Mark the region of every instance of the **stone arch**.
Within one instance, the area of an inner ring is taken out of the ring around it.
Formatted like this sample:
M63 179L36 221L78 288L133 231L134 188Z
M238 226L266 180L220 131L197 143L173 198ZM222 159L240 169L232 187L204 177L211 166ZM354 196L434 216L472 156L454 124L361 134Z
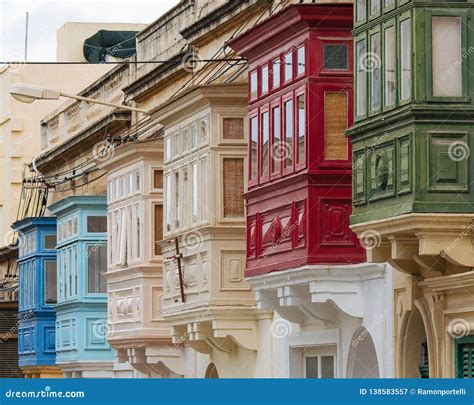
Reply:
M429 372L433 377L434 363L434 347L433 336L431 332L429 313L420 300L416 300L411 311L407 312L403 318L397 347L397 357L399 365L398 370L401 378L421 378L423 372L421 368L423 361L423 357L428 358Z
M369 331L365 327L361 326L355 332L351 341L351 345L349 350L347 368L346 374L348 378L380 378L379 363L374 343Z
M212 379L216 379L219 378L218 372L216 367L214 363L210 363L206 370L205 377L206 378Z

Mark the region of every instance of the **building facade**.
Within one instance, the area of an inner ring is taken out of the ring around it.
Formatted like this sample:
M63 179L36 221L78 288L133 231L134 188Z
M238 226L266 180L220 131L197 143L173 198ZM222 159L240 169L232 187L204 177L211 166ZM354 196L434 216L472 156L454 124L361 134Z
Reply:
M473 11L471 2L430 2L421 4L417 1L360 1L355 6L354 50L356 67L354 72L356 97L354 105L355 122L349 133L353 143L353 213L351 219L352 229L362 238L370 240L369 261L374 263L388 261L397 269L394 280L394 364L396 377L473 377L473 363L469 360L473 349L474 311L472 304L473 257L472 230L473 218L473 190L470 178L474 163L469 149L473 141L472 125L473 121L472 78L467 71L472 59L471 47L474 39L468 23Z
M19 293L18 344L19 364L26 378L62 378L62 370L56 366L55 323L56 319L55 306L57 301L56 292L56 218L48 218L28 218L15 222L12 227L20 235L18 240L19 248L18 264L19 278Z
M386 377L392 374L390 317L387 311L391 306L391 269L383 264L366 264L364 248L349 228L349 217L351 213L351 147L343 132L352 124L352 6L348 4L302 4L289 6L230 42L230 46L249 60L249 123L247 219L246 279L256 293L257 309L277 312L260 350L270 347L268 354L273 365L273 376L317 378L358 377Z

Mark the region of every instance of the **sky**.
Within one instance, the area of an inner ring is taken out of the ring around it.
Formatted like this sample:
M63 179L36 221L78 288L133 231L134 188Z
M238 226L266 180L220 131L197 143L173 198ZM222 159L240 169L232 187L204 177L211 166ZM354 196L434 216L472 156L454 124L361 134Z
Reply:
M66 22L101 22L150 23L179 2L179 0L46 0L0 0L0 62L11 61L19 62L23 60L25 36L25 14L29 11L28 61L55 61L56 55L56 30Z

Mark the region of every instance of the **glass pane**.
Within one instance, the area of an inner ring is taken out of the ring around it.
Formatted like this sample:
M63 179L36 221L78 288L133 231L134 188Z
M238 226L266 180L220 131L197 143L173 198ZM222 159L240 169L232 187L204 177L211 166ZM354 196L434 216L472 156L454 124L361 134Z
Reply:
M358 116L365 115L366 111L366 70L365 66L366 52L366 40L358 41L356 45L357 65L357 89L356 93L357 97L356 110L356 115Z
M334 357L332 356L322 356L321 359L321 378L334 378Z
M272 84L273 88L275 88L279 87L280 83L281 71L280 69L281 63L279 59L277 59L273 61L273 65L272 70L273 70L272 77Z
M172 156L171 147L171 138L169 135L165 140L165 160L170 160Z
M250 95L251 99L253 99L257 97L257 84L258 86L257 79L257 72L255 71L256 72L252 72L250 76Z
M303 163L305 160L305 136L306 130L305 107L305 95L301 95L297 97L298 109L298 156L297 163Z
M281 124L280 107L275 107L272 109L273 125L273 146L272 150L273 160L273 172L280 172L281 166Z
M432 17L432 42L433 74L433 96L457 97L462 96L462 68L463 58L461 54L461 17L436 16L438 17Z
M179 173L175 173L175 186L174 190L175 194L175 226L177 229L180 225L179 226L180 218L180 193L179 184L180 186L179 177Z
M197 126L196 124L192 124L191 127L191 147L194 148L197 146Z
M169 232L171 229L171 196L172 198L171 189L171 176L167 175L169 176L166 176L166 195L165 193L166 199L166 207L165 205L166 213L166 227Z
M357 0L357 21L362 21L366 19L366 0Z
M198 178L197 165L195 162L192 166L192 210L193 222L197 221L198 209Z
M305 71L305 47L303 46L301 47L299 47L297 51L297 74L299 75L304 73Z
M291 167L293 163L293 100L288 100L290 101L285 102L284 106L285 116L285 143L283 146L282 156L285 158L285 167Z
M375 15L379 14L380 10L380 0L371 0L370 3L370 15Z
M395 0L384 0L384 4L386 8L392 7L395 4Z
M257 167L258 157L257 153L258 149L258 117L254 117L250 120L251 144L250 150L251 158L251 179L257 179Z
M44 249L49 249L47 250L55 249L56 245L56 234L51 234L53 235L44 235Z
M319 378L318 371L318 357L306 357L305 359L306 373L305 377L308 378Z
M262 93L266 93L268 92L269 80L269 71L268 66L264 66L263 68L262 66L261 74L262 86L261 84Z
M284 60L285 64L284 71L284 76L285 82L291 80L293 76L293 56L292 52L290 52L285 55Z
M324 44L323 48L324 58L324 70L348 70L348 48L347 44Z
M268 112L262 113L262 145L261 154L262 152L261 161L261 170L262 176L268 176L269 154L269 119Z
M407 19L400 23L400 40L401 54L400 58L401 74L401 80L400 87L401 85L400 100L407 100L411 98L411 53L411 20Z
M380 33L377 33L371 36L371 55L370 66L368 66L371 76L371 109L376 110L380 108L381 102L381 65L381 57L380 59L381 52L380 48L381 44L380 37ZM368 57L367 60L368 63Z
M396 52L395 27L393 26L386 29L384 34L385 36L385 59L384 63L385 73L385 93L384 106L390 106L395 104L395 86L396 74L395 70Z
M45 304L55 304L57 301L57 277L56 273L57 269L56 262L55 260L44 260L44 272L45 276L44 281L44 300Z
M88 264L88 293L107 293L106 285L106 281L104 275L106 273L107 263L107 246L103 245L98 246L87 246Z
M107 217L105 216L88 216L87 219L87 232L91 233L106 232L107 230Z

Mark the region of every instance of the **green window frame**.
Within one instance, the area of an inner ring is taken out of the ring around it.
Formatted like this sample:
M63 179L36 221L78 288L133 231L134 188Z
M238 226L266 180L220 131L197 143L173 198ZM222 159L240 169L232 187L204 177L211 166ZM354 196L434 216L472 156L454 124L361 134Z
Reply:
M413 31L412 24L413 26L411 12L406 12L399 16L397 22L398 36L398 45L397 50L398 59L397 70L398 68L397 82L401 84L398 87L398 99L399 105L404 105L410 103L413 98ZM408 82L409 84L408 89L409 93L404 98L404 83ZM409 46L409 49L403 54L404 48L404 44ZM405 65L405 60L404 55L409 58L409 59ZM409 67L409 75L406 74ZM406 37L407 42L403 42Z
M427 101L448 102L469 102L468 73L467 65L469 56L467 52L468 46L468 15L470 13L466 10L450 10L444 9L442 10L428 10L425 14L425 24L426 28L425 33L426 49L427 49L425 62L426 70L426 95ZM456 17L460 18L461 28L460 56L459 60L461 64L461 80L462 92L460 96L434 96L434 89L433 68L432 25L433 17Z
M377 27L369 31L369 38L368 42L369 50L368 57L366 58L368 70L368 75L369 95L368 99L369 115L373 116L380 113L382 109L383 99L382 95L383 91L382 68L383 63L382 60L382 37L380 28L378 25Z
M456 378L474 378L474 335L470 335L454 340L455 350L455 372ZM464 366L467 362L467 368Z
M386 111L390 110L396 107L397 103L398 86L397 73L398 73L397 66L397 27L394 19L384 22L382 33L382 100L383 110ZM390 82L387 79L393 80L393 91L392 96L389 100L387 90ZM393 35L393 48L390 48L387 40L387 36L390 31ZM393 64L393 68L389 68L389 61Z
M369 96L368 85L368 77L367 70L365 66L368 50L367 37L366 33L362 33L354 38L354 82L354 92L355 96L354 109L354 120L357 122L367 118L368 114L368 100ZM363 94L364 99L359 99ZM361 54L359 59L359 50Z

